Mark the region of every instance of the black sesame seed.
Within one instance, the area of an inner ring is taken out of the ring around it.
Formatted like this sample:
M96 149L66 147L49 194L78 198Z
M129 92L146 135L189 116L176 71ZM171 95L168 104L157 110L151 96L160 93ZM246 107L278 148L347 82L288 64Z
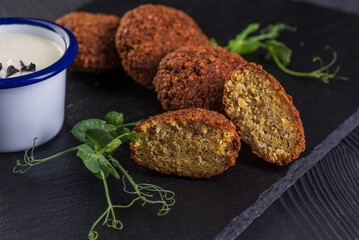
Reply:
M6 77L8 77L20 71L17 69L12 65L10 65L7 69Z

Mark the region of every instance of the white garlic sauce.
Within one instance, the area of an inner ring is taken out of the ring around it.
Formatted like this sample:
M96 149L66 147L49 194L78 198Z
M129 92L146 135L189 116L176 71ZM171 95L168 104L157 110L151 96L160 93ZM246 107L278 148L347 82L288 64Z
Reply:
M20 71L15 74L9 76L9 78L23 75L28 74L33 72L26 72L21 70L20 60L22 60L25 66L27 66L31 63L36 64L36 71L43 69L51 65L61 58L63 54L63 50L55 43L47 39L32 35L28 34L0 34L0 63L2 64L2 68L0 72L0 78L6 78L7 69L11 64Z

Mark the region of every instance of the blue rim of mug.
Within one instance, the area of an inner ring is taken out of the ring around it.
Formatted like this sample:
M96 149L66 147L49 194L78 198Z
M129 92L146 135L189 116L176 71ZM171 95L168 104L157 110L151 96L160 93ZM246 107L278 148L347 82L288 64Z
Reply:
M0 25L12 25L10 24L27 25L41 27L56 33L64 40L65 44L65 49L64 53L60 59L51 65L43 69L30 74L25 75L21 76L8 78L4 78L0 79L0 89L12 88L25 86L43 81L63 71L72 63L76 56L78 47L76 38L74 36L70 31L63 27L55 23L48 21L40 19L32 18L0 18Z

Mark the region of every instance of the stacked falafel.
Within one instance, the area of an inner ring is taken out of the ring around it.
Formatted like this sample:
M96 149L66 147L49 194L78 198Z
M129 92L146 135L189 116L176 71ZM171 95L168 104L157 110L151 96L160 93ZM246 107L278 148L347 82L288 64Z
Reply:
M116 51L115 44L115 35L120 23L120 18L114 15L96 14L85 12L72 12L56 20L56 23L65 27L71 31L76 37L78 44L78 53L74 61L69 68L70 70L82 72L101 73L118 67L120 63L120 60Z
M135 127L134 131L141 136L141 140L130 144L133 159L139 164L163 173L200 178L208 178L222 172L234 164L240 148L240 136L252 147L253 152L267 161L279 165L284 165L296 159L305 148L304 131L298 112L289 96L275 78L263 70L261 66L246 62L240 55L212 45L206 36L192 18L183 11L161 5L146 4L129 11L120 19L114 16L85 13L73 13L60 18L57 22L73 31L79 42L78 60L72 65L73 70L89 72L100 72L118 67L120 60L124 69L135 81L149 89L154 89L165 111L171 111L153 117ZM98 37L88 38L88 32L97 33ZM222 113L225 113L232 121L228 120ZM80 23L86 21L85 25Z

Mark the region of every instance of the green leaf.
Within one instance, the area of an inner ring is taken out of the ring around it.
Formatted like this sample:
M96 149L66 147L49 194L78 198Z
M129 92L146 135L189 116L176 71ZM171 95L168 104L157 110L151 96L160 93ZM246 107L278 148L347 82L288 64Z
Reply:
M112 175L118 179L120 179L120 177L116 170L115 169L109 161L104 157L100 157L99 160L100 165L102 170L105 174L106 172Z
M284 43L274 40L269 40L265 42L266 46L267 46L270 53L276 55L284 66L286 66L290 63L291 59L292 52L290 48L287 47Z
M105 147L105 152L110 153L110 154L119 147L122 143L122 141L118 139L115 139Z
M225 48L232 52L242 54L246 54L251 53L257 51L261 47L265 47L262 41L265 40L273 40L278 37L281 31L286 30L294 31L297 29L294 27L292 27L285 24L281 23L270 25L266 28L262 29L259 34L254 36L247 37L252 33L258 30L261 24L257 23L254 23L249 25L240 33L233 39L229 41L227 46Z
M295 32L296 31L296 27L293 27L282 23L278 23L276 24L269 24L267 28L263 28L260 32L260 35L257 37L261 39L259 40L269 39L273 39L279 37L279 33L284 30L289 30L287 31Z
M111 134L101 129L88 129L85 134L88 143L94 150L98 151L103 148L113 140L114 138Z
M118 129L118 131L119 135L126 134L126 133L130 133L131 131L131 130L125 127L122 127Z
M238 53L241 54L245 54L253 52L257 50L260 46L260 41L256 40L247 39L247 36L255 31L259 29L260 24L256 23L255 23L248 25L242 32L237 35L235 39L230 40L228 44L225 48L232 52Z
M125 127L122 127L117 130L118 136L128 133L132 132L131 131L131 130ZM122 142L125 142L129 140L128 136L126 136L122 138Z
M86 145L81 145L78 150L77 155L79 157L83 160L83 162L87 169L88 169L93 173L99 178L102 179L101 175L100 174L100 170L102 170L107 178L108 174L111 174L117 178L121 178L117 172L114 168L107 160L102 154L98 155L97 156L97 151L93 150L89 145L85 144Z
M101 173L99 172L94 174L97 178L102 179ZM105 180L108 176L108 172L103 172L105 177Z
M260 47L260 43L257 41L245 40L247 41L243 41L232 43L230 41L231 50L229 50L235 53L242 54L246 54L254 52Z
M100 129L105 131L111 133L116 131L116 127L111 124L107 124L105 121L98 119L87 119L89 120L84 120L78 123L73 127L72 132L73 136L77 139L83 142L87 142L86 134L87 130L92 129Z
M134 133L128 132L126 131L125 133L121 134L116 138L114 139L101 150L101 152L106 152L104 153L112 154L112 152L116 150L124 141L131 140L135 140L139 139L139 135L138 135ZM127 129L129 131L127 128L123 128L123 129ZM120 140L121 139L123 140Z
M218 42L215 40L217 39L211 38L209 39L212 45L215 46L219 46Z
M119 126L123 123L124 119L123 114L121 113L119 113L115 111L110 111L112 112L107 113L105 117L105 121L109 124L116 125L114 126Z
M237 41L241 40L245 40L249 34L250 34L258 30L260 26L260 24L258 23L251 23L253 24L249 24L241 33L237 34L235 40Z
M78 158L79 156L83 161L84 165L93 173L99 173L99 172L101 169L99 162L99 158L96 154L97 152L92 149L89 145L85 144L86 145L80 145L77 154ZM101 154L100 157L103 157Z
M101 150L101 152L106 152L104 153L112 154L112 152L118 148L124 141L131 140L137 141L140 137L139 135L135 133L129 133L131 132L122 134L115 139L110 142L106 147ZM121 139L123 140L120 140Z

